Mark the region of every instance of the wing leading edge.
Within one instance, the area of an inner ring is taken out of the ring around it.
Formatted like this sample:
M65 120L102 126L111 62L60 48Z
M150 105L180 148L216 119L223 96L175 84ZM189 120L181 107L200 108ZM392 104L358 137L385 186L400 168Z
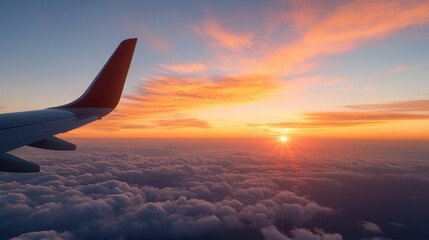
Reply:
M83 95L71 103L56 107L40 110L23 112L0 114L0 171L13 172L37 172L41 170L38 165L7 153L9 151L24 146L28 146L53 150L72 150L76 149L76 145L53 136L57 134L63 133L87 124L99 119L108 114L116 107L120 99L134 51L137 42L136 38L125 40L121 42L95 79Z

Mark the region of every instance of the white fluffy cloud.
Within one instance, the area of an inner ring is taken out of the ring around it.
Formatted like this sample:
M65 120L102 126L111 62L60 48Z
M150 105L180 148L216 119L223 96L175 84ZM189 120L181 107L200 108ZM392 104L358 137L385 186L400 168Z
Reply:
M68 239L138 239L197 238L206 234L222 237L234 231L256 231L255 240L266 235L266 229L277 224L288 226L299 226L318 215L335 214L335 210L321 205L310 199L287 189L281 189L275 181L277 171L256 158L221 154L209 157L204 154L195 156L183 155L147 157L137 152L123 152L106 147L99 151L82 151L79 155L48 153L36 161L42 165L42 172L34 174L19 174L7 173L0 177L0 208L0 219L8 219L0 222L0 229L9 229L6 236L21 239L41 239L45 238ZM33 154L34 149L23 149L17 153L25 157Z
M322 146L318 148L311 145L305 150L295 150L288 155L280 156L271 149L258 143L202 142L191 140L181 142L165 140L161 142L147 140L142 142L134 141L117 144L106 142L80 142L81 149L77 152L63 153L24 148L13 153L42 165L42 172L33 174L4 173L0 175L0 235L5 238L32 239L54 238L61 239L227 239L321 239L342 239L348 236L367 237L374 232L362 232L362 227L355 223L360 219L372 219L370 214L381 208L371 206L371 199L365 200L366 205L357 204L351 194L364 199L389 188L392 195L385 195L390 204L405 205L409 202L391 202L396 199L407 201L423 201L427 193L426 155L396 152L394 158L382 150L377 150L378 160L371 148L355 150L348 145L334 144L336 151L328 151ZM408 156L414 157L409 165L400 160ZM413 185L413 188L398 188L397 183ZM348 214L363 214L356 219ZM388 224L383 226L390 226L393 219L385 219ZM404 218L403 223L411 226L411 222ZM383 236L389 237L387 227ZM407 189L412 192L401 192L400 189ZM409 198L407 194L411 194L416 198ZM356 230L347 227L355 225ZM409 231L401 227L400 231Z

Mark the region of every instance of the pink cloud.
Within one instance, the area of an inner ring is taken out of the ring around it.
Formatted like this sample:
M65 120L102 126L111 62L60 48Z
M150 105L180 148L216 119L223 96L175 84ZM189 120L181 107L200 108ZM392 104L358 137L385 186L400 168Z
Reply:
M368 41L383 37L393 32L407 27L414 26L429 22L429 2L425 1L394 1L380 0L370 1L356 0L337 6L331 6L334 10L323 10L328 12L324 14L320 14L321 11L314 9L310 11L304 8L296 8L303 16L308 16L308 20L295 20L291 22L301 29L305 29L304 33L293 41L284 41L284 43L277 46L273 46L269 51L256 59L247 59L244 63L243 69L254 69L254 71L259 72L284 75L293 72L298 65L311 63L317 57L342 53L350 50ZM319 19L314 20L315 16ZM289 13L285 11L285 15ZM289 15L286 19L290 19Z
M352 105L346 106L347 108L363 110L369 110L384 111L382 112L389 111L397 111L401 112L406 111L422 111L426 112L429 111L429 100L411 100L409 101L400 101L387 103L369 104Z
M243 32L239 33L227 30L219 24L216 20L212 19L207 19L200 24L194 25L193 29L196 34L206 39L212 46L218 47L225 48L232 51L237 51L247 47L251 46L253 37L253 33L247 33Z
M205 70L206 69L206 65L205 64L197 63L188 63L184 64L161 64L160 66L165 69L169 71L170 71L182 74L187 73L200 72Z

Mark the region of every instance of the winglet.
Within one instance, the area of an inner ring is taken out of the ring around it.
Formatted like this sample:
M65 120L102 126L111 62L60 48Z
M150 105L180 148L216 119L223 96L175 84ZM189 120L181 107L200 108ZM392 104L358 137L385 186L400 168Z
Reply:
M114 109L117 105L120 99L131 61L136 44L138 38L133 38L122 41L89 87L81 97L71 103L57 107L58 108L105 108Z

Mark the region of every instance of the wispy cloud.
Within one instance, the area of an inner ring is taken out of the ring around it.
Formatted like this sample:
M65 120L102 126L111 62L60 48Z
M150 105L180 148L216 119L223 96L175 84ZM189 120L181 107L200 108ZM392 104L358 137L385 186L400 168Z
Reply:
M290 72L293 67L306 61L311 61L316 57L341 53L352 49L367 41L383 37L397 30L407 27L424 23L429 20L429 2L425 1L411 1L406 3L400 1L375 0L377 1L353 1L334 7L335 10L330 13L322 15L320 19L314 24L309 24L308 30L297 40L293 42L289 42L274 48L260 60L253 60L255 69L261 72L278 73L284 74Z
M328 77L320 76L311 76L309 77L299 77L293 78L288 82L301 86L323 86L334 85L340 83L342 83L348 81L348 79L343 77L335 76Z
M172 117L168 119L159 119L150 121L148 120L144 122L146 123L141 123L123 124L117 125L118 128L125 129L140 129L138 130L147 129L151 129L160 127L161 128L173 129L188 128L199 128L204 129L211 128L209 122L202 120L194 118L182 118Z
M387 103L375 104L369 104L351 105L345 106L348 108L352 109L367 110L388 111L423 111L428 112L429 110L429 100L412 100L410 101L400 101Z
M102 122L100 122L94 130L99 131L117 132L121 130L131 130L135 131L159 129L166 129L173 130L177 129L190 128L207 129L212 128L211 124L207 121L195 118L176 116L152 117L144 117L128 118L114 114L113 116L107 118Z
M198 24L193 24L192 28L196 34L206 39L211 46L216 47L224 48L233 51L237 51L250 46L252 43L253 33L247 32L240 32L240 33L232 31L226 29L222 26L213 18L210 18L205 20Z
M396 74L405 72L410 71L423 66L427 64L418 64L416 65L400 65L392 67L380 73L374 75L373 77L382 77Z
M206 65L205 64L197 63L187 63L183 64L162 64L159 66L169 71L174 72L181 74L199 72L203 71L206 69Z
M416 114L408 113L386 112L318 112L314 113L305 113L306 119L317 121L369 121L367 120L376 121L402 120L423 119L427 119L429 116L429 114Z
M379 104L366 104L345 106L346 108L355 109L361 111L339 111L317 112L309 112L302 114L304 120L300 121L289 121L269 123L251 123L246 125L253 127L286 128L302 129L315 128L331 128L346 127L366 125L376 125L402 121L429 120L429 100L415 100L413 101L402 101Z
M414 66L396 66L389 70L390 73L397 73L411 70L412 69L416 67Z
M241 104L259 100L264 97L274 92L278 86L277 80L272 78L261 76L252 76L241 76L202 78L188 78L169 76L159 77L145 81L141 86L138 93L128 97L126 102L121 107L120 112L129 116L136 116L143 117L151 115L167 115L173 113L189 112L196 109L211 107L217 105L228 105Z
M262 124L248 124L248 126L255 127L291 128L296 128L300 129L307 128L329 128L346 127L364 125L374 125L397 121L420 120L429 120L429 114L398 113L392 112L318 112L316 113L307 113L303 114L304 117L304 121L289 121L272 123Z
M172 119L156 120L155 125L159 127L171 129L186 128L191 128L189 127L196 128L202 128L204 129L211 128L210 124L208 122L193 118L187 118L183 119Z
M341 88L342 91L368 91L378 89L378 87L370 86L366 86L368 87L357 87L345 88Z

